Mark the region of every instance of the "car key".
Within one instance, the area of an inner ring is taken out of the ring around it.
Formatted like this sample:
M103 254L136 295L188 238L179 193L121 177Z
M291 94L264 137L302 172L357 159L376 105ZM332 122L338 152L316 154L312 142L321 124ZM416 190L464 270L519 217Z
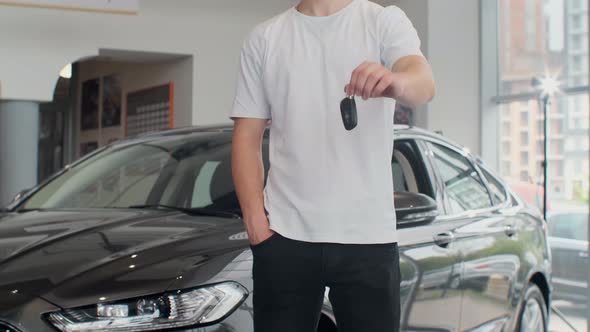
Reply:
M345 129L349 131L353 130L357 126L358 122L357 109L355 100L353 94L352 96L347 97L342 100L340 105L342 118Z

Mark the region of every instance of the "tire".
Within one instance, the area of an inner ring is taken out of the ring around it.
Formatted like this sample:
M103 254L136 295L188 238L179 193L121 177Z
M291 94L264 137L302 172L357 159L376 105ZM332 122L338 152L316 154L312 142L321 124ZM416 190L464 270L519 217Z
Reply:
M527 288L520 313L517 328L515 332L548 332L548 318L547 306L543 295L537 285L532 284Z

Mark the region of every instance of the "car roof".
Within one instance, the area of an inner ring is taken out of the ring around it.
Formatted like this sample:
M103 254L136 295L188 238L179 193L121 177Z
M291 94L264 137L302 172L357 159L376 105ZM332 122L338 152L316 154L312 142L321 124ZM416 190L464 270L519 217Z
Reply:
M113 145L134 143L143 141L144 140L156 140L159 138L168 138L174 136L190 136L194 134L196 135L203 136L203 134L211 133L212 135L225 133L229 134L233 133L233 124L212 124L214 125L196 126L190 126L151 132L146 133L126 138L112 144ZM413 126L403 125L395 125L394 126L394 137L421 137L436 141L440 141L461 150L465 150L462 146L437 133L428 130Z

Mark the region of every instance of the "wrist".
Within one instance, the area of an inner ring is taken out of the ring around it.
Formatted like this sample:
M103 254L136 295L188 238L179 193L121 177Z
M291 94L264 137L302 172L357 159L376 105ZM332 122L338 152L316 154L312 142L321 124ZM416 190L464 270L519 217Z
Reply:
M402 99L405 95L408 82L408 74L401 72L392 72L392 82L389 89L388 89L390 93L389 97L396 100Z
M247 229L249 230L258 229L262 227L268 227L268 219L266 214L264 210L260 212L245 214L243 216L243 220Z

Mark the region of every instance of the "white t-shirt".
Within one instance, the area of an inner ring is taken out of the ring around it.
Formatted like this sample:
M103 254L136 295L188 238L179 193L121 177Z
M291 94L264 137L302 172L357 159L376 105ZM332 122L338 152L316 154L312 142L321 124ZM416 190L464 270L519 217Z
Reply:
M268 213L271 229L288 238L310 242L357 244L397 243L392 173L393 133L395 101L386 97L365 101L357 97L358 125L353 131L345 131L340 111L340 102L345 96L344 87L349 83L352 71L364 61L378 62L390 68L402 57L410 55L421 55L419 38L416 31L404 12L394 6L385 8L368 0L354 0L351 4L335 14L325 17L306 16L293 8L256 27L244 43L241 55L241 66L232 118L248 118L271 119L270 132L270 168L264 193L265 207Z

